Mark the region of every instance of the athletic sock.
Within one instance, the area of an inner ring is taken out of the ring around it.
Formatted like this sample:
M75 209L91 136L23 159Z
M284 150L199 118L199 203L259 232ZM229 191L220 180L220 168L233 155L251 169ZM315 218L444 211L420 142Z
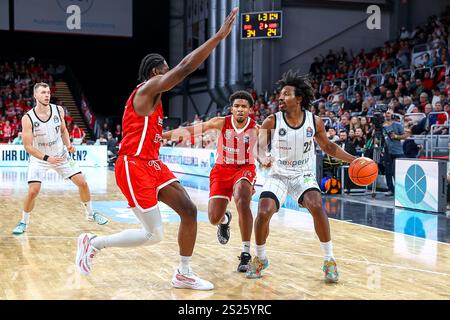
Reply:
M22 218L21 222L28 225L29 223L30 213L25 212L24 210L22 213Z
M192 257L193 256L180 256L180 260L179 271L181 274L187 274L191 273L192 270L190 265Z
M243 241L242 244L242 252L250 253L250 241Z
M256 250L256 253L259 259L261 260L265 260L266 258L266 251L265 244L261 245L257 245L255 246Z
M329 260L334 259L333 250L333 245L331 240L327 242L321 242L321 246L324 253L324 258L325 260Z

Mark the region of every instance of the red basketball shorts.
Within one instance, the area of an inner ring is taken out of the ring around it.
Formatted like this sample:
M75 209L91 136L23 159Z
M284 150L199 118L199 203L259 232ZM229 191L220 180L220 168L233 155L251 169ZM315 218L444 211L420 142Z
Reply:
M231 201L235 184L244 179L248 181L253 188L256 181L256 166L252 164L236 166L227 166L216 164L211 171L210 176L210 199L215 198L222 198L227 199Z
M116 180L117 184L127 199L130 207L136 207L144 211L148 211L157 206L158 200L158 192L164 187L173 182L178 180L165 164L159 160L144 160L129 156L119 156L116 162L115 171Z

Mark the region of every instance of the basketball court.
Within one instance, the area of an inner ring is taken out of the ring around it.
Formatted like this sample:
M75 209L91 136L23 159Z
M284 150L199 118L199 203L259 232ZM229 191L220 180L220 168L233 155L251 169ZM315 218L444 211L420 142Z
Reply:
M82 168L93 193L93 206L110 219L110 223L102 227L85 221L78 199L78 191L71 183L60 179L56 174L49 172L32 216L30 228L22 236L12 236L11 231L20 217L23 194L26 190L26 168L4 168L0 169L0 198L2 217L0 224L2 274L0 278L0 299L242 299L246 300L271 299L449 299L450 268L450 251L449 218L442 214L438 215L394 208L393 204L379 196L374 200L365 196L324 198L324 208L329 216L336 257L341 277L339 284L324 284L321 268L323 258L310 214L303 209L297 209L291 198L272 220L267 249L270 266L261 279L246 279L244 274L236 272L241 245L235 207L230 206L235 217L231 223L231 239L227 245L218 244L215 228L207 222L208 179L189 175L177 175L198 207L198 233L193 258L193 268L203 277L213 282L216 287L213 291L197 291L172 288L170 281L178 260L177 235L179 220L175 212L163 204L161 208L166 236L161 243L147 247L105 250L96 257L91 275L85 278L75 271L76 239L81 232L91 232L99 235L108 234L139 225L115 184L114 172L104 168ZM255 217L260 186L252 201L252 211ZM252 253L254 253L254 240L252 236Z

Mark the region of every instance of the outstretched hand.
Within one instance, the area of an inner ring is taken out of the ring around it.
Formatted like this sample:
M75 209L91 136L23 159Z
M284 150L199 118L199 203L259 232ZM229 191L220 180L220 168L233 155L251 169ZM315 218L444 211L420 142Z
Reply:
M225 20L223 24L217 33L217 34L222 40L226 38L229 34L230 33L232 28L238 12L238 7L232 9L232 10Z

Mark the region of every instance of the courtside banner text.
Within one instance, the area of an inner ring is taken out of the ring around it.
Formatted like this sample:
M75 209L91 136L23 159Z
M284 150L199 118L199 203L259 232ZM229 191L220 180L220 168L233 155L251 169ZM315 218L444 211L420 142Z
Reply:
M107 166L107 147L104 145L77 145L75 154L71 154L72 158L76 161L79 166ZM16 145L2 144L0 147L0 166L5 167L24 167L28 165L29 156L22 145Z

